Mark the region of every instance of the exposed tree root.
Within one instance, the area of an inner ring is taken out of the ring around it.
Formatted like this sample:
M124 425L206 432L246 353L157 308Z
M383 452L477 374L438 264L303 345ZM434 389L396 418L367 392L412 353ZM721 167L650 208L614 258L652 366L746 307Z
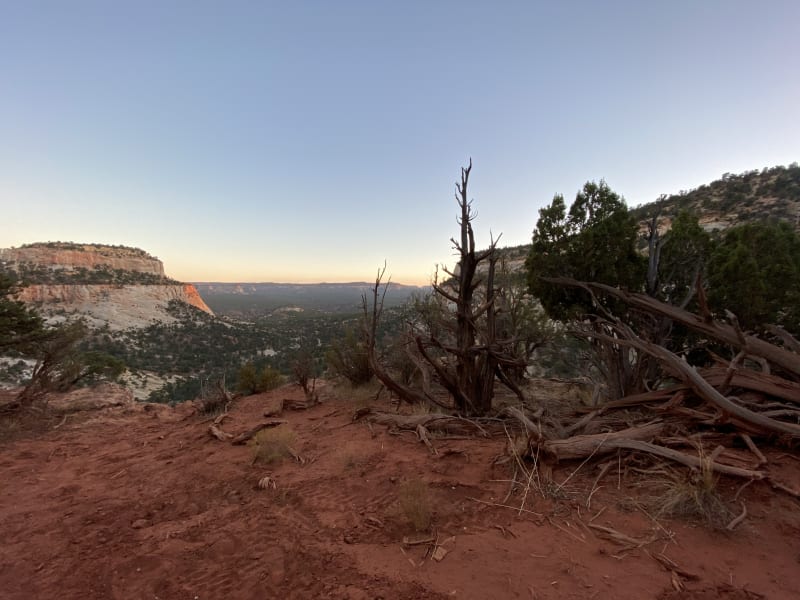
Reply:
M356 412L353 419L355 421L363 419L376 424L385 425L396 430L405 430L417 432L421 425L427 432L440 432L457 435L468 435L482 437L490 437L489 432L476 421L460 417L441 414L406 415L376 411L370 408L364 408Z

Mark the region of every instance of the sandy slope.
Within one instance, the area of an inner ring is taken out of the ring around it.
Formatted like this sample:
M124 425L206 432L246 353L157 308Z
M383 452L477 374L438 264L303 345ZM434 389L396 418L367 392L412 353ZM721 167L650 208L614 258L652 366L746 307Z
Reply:
M58 429L41 435L0 444L0 597L7 600L46 598L115 599L386 598L662 599L673 598L800 598L800 503L787 496L776 495L761 484L753 484L742 493L750 515L735 533L718 533L677 521L653 522L628 497L642 493L629 476L618 491L616 470L602 481L587 511L586 496L596 473L580 471L564 488L571 497L554 502L531 489L524 512L477 503L501 501L507 488L505 467L491 467L492 458L503 451L502 439L435 441L441 457L434 457L410 435L392 435L381 428L349 423L353 402L331 398L309 411L285 413L296 436L295 448L311 462L303 466L289 460L273 467L251 464L251 448L219 442L206 435L208 424L185 406L175 410L119 409L71 417ZM401 484L412 477L426 481L435 508L434 529L449 552L440 563L427 558L425 545L404 548L400 541L411 531L397 504ZM243 431L259 421L267 402L298 394L292 387L240 400L223 426L229 432ZM619 545L596 537L585 524L604 507L595 521L636 538L656 541L623 553ZM663 552L697 579L683 581L688 591L674 594L671 574L650 555ZM800 488L800 464L790 456L776 456L785 480ZM276 478L277 490L259 490L255 483L267 473ZM555 479L562 482L578 465L570 464L556 470ZM722 482L724 492L731 496L740 482ZM516 494L507 502L519 507L522 498Z

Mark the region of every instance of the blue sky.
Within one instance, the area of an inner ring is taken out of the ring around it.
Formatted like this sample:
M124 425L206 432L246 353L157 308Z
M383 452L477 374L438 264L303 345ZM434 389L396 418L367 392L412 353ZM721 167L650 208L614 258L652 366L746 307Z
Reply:
M143 248L162 259L170 276L189 281L369 281L385 260L395 282L427 283L437 263L453 264L449 238L457 233L453 185L470 156L474 163L471 192L478 215L475 227L480 244L502 232L502 244L528 243L539 211L558 192L570 199L586 180L603 178L632 205L708 182L722 174L800 161L800 3L791 1L555 2L340 1L298 2L43 2L0 2L0 247L52 240L125 244Z

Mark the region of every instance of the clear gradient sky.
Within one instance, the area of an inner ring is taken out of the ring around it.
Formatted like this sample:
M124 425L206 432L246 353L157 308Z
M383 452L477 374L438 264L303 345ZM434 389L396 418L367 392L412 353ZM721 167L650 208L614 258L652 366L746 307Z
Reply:
M632 205L708 182L725 174L800 160L800 1L566 1L562 2L380 1L73 1L1 0L0 13L0 247L52 240L122 244L140 247L164 260L169 275L187 281L369 281L385 259L395 282L428 283L436 263L453 264L449 238L457 233L453 184L470 155L474 162L471 192L479 215L475 227L481 245L502 231L502 245L528 243L539 211L558 192L570 199L586 180L603 178Z

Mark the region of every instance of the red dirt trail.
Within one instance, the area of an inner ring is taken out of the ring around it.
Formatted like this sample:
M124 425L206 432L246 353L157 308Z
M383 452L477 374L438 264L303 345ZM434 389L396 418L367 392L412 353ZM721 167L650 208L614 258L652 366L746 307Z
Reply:
M632 500L642 491L630 477L620 477L616 468L606 475L586 508L597 470L586 465L560 489L568 497L552 501L532 486L524 502L520 492L506 500L513 508L497 507L508 491L508 466L492 466L492 458L504 452L504 440L432 440L439 453L436 457L411 434L395 435L378 426L350 423L354 402L329 397L314 409L283 413L295 435L294 449L308 461L304 466L289 458L276 465L252 464L252 448L218 441L207 434L209 419L193 414L190 404L173 409L145 405L72 415L57 429L0 443L0 598L5 600L58 599L193 600L281 598L384 599L620 599L800 599L800 502L755 482L741 493L749 515L734 532L720 532L682 521L653 519ZM403 546L403 536L415 535L398 505L402 482L416 478L426 481L433 510L433 532L447 553L440 562L430 558L431 544ZM240 433L261 421L265 405L285 397L302 397L297 389L288 387L237 401L222 426L226 432ZM771 463L794 488L800 487L800 461L774 452ZM644 542L630 550L601 537L588 524L593 522ZM554 480L564 482L579 465L565 464L556 469ZM723 496L732 498L741 481L721 481ZM258 489L257 482L269 474L278 488ZM676 574L656 559L660 553L674 561Z

